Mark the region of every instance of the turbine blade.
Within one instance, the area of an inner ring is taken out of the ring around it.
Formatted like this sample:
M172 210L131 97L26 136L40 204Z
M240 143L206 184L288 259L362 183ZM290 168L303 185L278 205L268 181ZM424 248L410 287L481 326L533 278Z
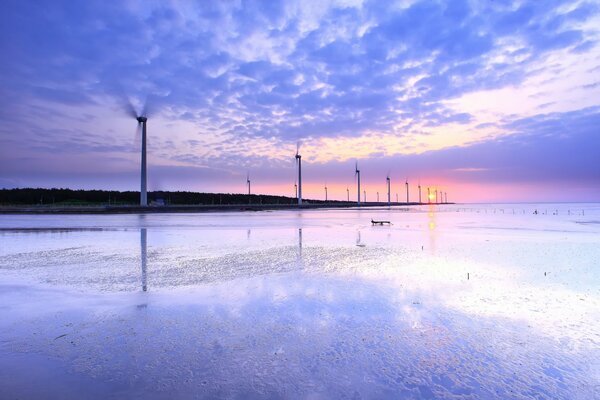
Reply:
M134 142L136 149L140 147L141 145L141 123L138 122L136 129L134 140Z
M146 100L142 109L141 116L148 117L149 114L153 111L152 104L151 96L147 96L146 99Z
M136 112L135 108L129 99L130 98L124 97L123 102L123 106L125 110L126 114L135 119L139 118L138 117L137 110Z

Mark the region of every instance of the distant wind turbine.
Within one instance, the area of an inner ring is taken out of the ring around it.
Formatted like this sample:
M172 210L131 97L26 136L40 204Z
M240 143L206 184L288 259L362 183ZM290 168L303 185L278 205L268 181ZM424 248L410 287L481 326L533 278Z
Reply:
M377 197L377 201L379 204L379 192L378 191L376 193Z
M349 202L350 201L349 198L349 189L347 186L347 201Z
M250 197L251 193L251 182L249 176L249 171L247 174L247 186L248 194Z
M298 201L298 205L301 206L302 204L302 185L301 164L301 156L299 153L299 148L300 144L298 141L297 145L297 149L296 153L295 158L298 168L298 197L297 195Z
M422 202L421 194L421 190L420 179L418 184L419 200L420 205Z
M355 176L357 179L357 205L360 206L360 170L358 169L358 165L356 161L355 166Z
M327 203L328 199L328 191L326 183L324 188L325 190L325 200Z
M409 201L409 185L407 180L407 178L405 182L406 190L406 202L408 205Z
M363 199L366 204L367 199L366 190L362 191L364 192L364 199Z
M387 196L388 206L392 205L391 204L391 200L390 198L391 192L390 194L391 188L389 173L388 174L386 178L387 188Z
M427 195L428 203L431 203L431 196L430 189L428 186L427 190L428 196Z

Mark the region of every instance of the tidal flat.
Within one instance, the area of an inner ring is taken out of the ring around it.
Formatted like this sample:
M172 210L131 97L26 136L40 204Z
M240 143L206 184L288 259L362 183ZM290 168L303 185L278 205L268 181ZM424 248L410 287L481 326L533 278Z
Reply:
M502 399L507 398L600 399L600 204L537 204L441 205L359 209L301 210L191 214L89 215L1 215L0 225L0 398L298 398L413 398ZM371 219L391 221L391 226L371 226Z

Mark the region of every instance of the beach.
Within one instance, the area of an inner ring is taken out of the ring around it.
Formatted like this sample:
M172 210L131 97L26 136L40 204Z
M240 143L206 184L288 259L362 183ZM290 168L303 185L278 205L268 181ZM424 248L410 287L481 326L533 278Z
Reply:
M567 203L559 204L490 204L246 212L103 215L0 215L0 385L5 398L357 398L519 398L594 399L600 395L600 204ZM373 226L371 220L391 221L390 226Z

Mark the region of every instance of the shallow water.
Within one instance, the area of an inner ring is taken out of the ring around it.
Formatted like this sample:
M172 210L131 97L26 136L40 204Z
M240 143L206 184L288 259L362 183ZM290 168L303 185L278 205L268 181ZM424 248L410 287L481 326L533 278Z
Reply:
M238 398L600 398L600 208L598 204L515 205L431 206L387 209L282 211L210 214L0 216L0 387L7 398L123 397L130 398L215 397ZM392 226L371 226L370 218L391 220Z

